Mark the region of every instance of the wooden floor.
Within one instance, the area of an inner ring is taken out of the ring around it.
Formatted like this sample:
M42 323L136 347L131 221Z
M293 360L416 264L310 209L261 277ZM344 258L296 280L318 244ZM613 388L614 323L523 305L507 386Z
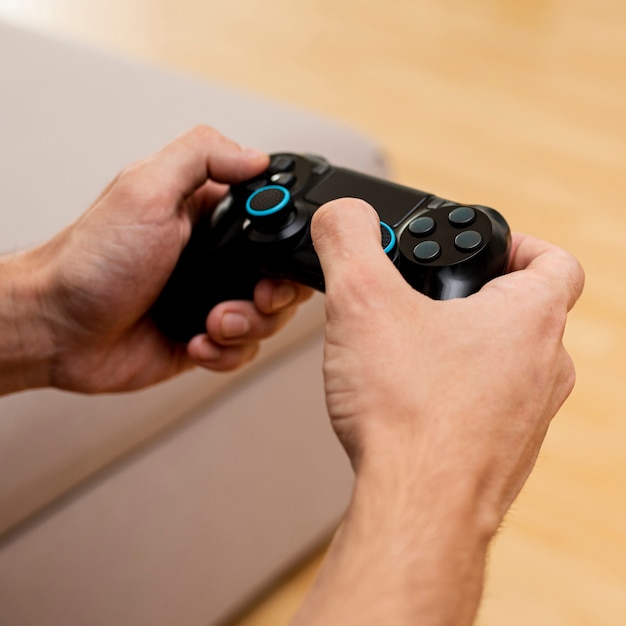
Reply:
M586 293L570 318L566 341L578 368L578 386L554 424L533 477L512 511L492 551L480 626L623 626L626 622L626 4L621 0L317 0L311 2L288 0L170 0L0 0L0 16L208 79L230 83L340 119L377 139L386 149L397 180L459 200L474 201L500 208L514 227L561 244L580 258L587 272ZM311 564L237 625L278 626L286 623L305 592L316 566Z

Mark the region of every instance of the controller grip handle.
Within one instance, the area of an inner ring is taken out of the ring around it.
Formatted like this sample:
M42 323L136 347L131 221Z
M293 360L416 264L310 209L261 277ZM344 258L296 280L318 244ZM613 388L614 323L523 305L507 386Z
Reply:
M242 219L228 219L214 224L209 215L195 225L191 237L171 275L151 309L150 315L157 326L164 334L175 341L188 342L193 336L206 332L206 318L211 309L219 303L229 300L252 300L256 285L263 276L261 271L251 268L242 245Z

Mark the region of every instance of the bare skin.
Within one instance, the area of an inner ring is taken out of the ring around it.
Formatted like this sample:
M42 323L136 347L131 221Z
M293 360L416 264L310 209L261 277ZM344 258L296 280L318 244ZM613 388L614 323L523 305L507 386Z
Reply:
M327 403L332 424L354 467L356 480L353 498L312 591L294 622L297 626L315 624L471 625L480 601L488 545L532 469L550 422L575 385L574 366L562 343L567 314L581 293L584 277L578 262L564 251L530 237L515 234L509 274L493 281L472 297L446 302L433 301L411 289L381 251L378 216L362 201L345 199L326 205L315 214L311 233L325 274L327 319L324 369Z
M0 353L0 394L27 388L49 386L90 393L140 388L161 381L197 364L218 371L235 369L254 358L261 340L277 332L293 314L299 303L310 297L310 290L290 283L265 280L258 284L253 302L225 302L214 308L207 317L207 333L196 336L186 345L171 342L158 331L146 313L161 290L190 235L193 224L202 215L212 210L227 191L227 185L249 178L267 167L269 157L259 151L244 149L208 127L196 127L147 159L129 166L116 177L85 214L50 241L36 249L0 259L0 336L4 338Z
M585 276L577 261L561 249L528 236L515 234L509 272L466 299L433 302L408 286L381 249L379 221L373 209L360 200L342 199L321 207L313 217L312 234L325 276L327 316L324 373L327 406L333 428L351 460L356 475L353 497L313 588L293 622L294 626L379 624L435 626L471 625L480 602L488 545L533 468L549 425L574 386L575 370L562 342L567 315L582 291ZM260 281L252 302L224 302L207 315L206 331L185 344L172 343L157 330L146 313L164 285L199 216L214 209L229 185L257 174L267 166L267 155L244 149L206 127L199 126L153 156L124 170L80 219L40 248L0 259L0 394L47 385L88 393L134 389L150 385L195 365L221 371L237 368L253 358L261 340L280 330L311 290L288 282Z

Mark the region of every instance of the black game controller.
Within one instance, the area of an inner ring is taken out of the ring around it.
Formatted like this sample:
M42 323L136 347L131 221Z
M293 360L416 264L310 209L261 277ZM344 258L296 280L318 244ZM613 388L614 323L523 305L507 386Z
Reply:
M165 334L178 341L187 341L196 334L205 332L205 320L210 309L220 302L233 299L252 299L255 284L265 276L290 279L324 292L324 277L310 237L310 220L317 208L331 200L344 197L358 197L371 204L380 216L383 248L404 277L414 288L432 298L442 300L468 296L506 270L510 247L510 230L505 220L497 211L484 206L460 204L417 190L332 165L320 157L289 154L275 154L266 172L250 180L233 186L227 198L213 214L198 223L171 276L152 310L153 319Z

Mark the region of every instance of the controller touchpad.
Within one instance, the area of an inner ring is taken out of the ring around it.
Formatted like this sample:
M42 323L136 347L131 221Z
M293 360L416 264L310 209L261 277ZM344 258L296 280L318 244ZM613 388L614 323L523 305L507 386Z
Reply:
M334 171L327 177L306 193L305 199L315 204L320 205L335 199L346 197L360 198L371 204L385 222L392 226L397 226L410 213L423 203L428 196L414 190L399 186L364 175L339 169Z

